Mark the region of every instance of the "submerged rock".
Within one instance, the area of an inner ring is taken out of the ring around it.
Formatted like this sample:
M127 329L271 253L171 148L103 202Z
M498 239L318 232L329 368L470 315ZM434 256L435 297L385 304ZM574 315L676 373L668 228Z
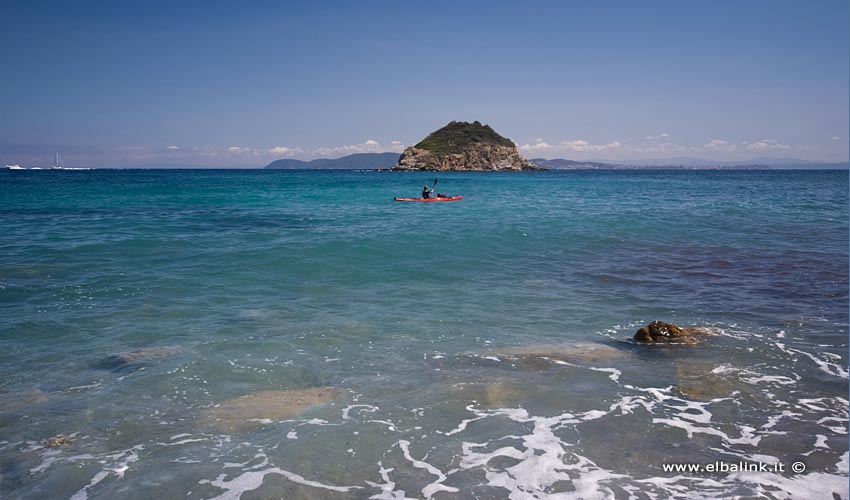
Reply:
M441 398L451 401L464 401L475 402L477 406L488 408L512 407L520 405L529 395L527 391L514 380L503 378L485 382L454 383L448 388L443 387L439 388L443 394Z
M48 397L46 393L38 389L32 389L21 391L8 391L0 390L0 412L5 411L13 411L47 401Z
M311 406L318 405L329 402L339 397L340 391L331 387L319 387L315 388L257 392L225 401L205 411L201 419L203 423L220 431L244 430L258 427L276 420L281 420L295 417Z
M183 349L175 346L165 346L161 347L145 348L114 354L110 354L99 361L96 365L97 368L108 369L117 369L131 363L170 357L183 353Z
M714 369L718 367L715 362L706 360L680 359L675 362L676 376L676 389L685 398L696 401L709 401L729 397L736 392L749 392L749 387L737 379L724 376L724 371Z
M540 344L512 347L493 351L491 355L522 358L528 361L535 359L541 360L542 358L584 365L605 361L626 359L631 355L627 350L614 347L606 344L587 342L581 342L572 344Z
M643 343L693 343L697 342L696 336L713 333L711 329L694 327L688 328L682 328L674 324L655 320L638 330L633 337L635 341Z

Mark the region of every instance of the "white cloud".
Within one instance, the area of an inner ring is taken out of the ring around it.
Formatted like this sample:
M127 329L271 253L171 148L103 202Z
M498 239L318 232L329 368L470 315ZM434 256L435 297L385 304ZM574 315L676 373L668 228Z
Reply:
M724 140L717 139L713 139L708 143L701 146L705 149L717 151L734 151L737 149L737 145Z
M404 150L404 145L399 141L392 141L389 145L385 146L376 140L369 139L362 143L330 147L325 147L319 148L314 152L319 156L328 157L343 156L352 154L365 153L400 152Z
M538 141L533 144L526 144L520 147L521 150L528 151L568 151L575 152L602 151L621 148L622 144L618 141L613 141L606 144L590 144L587 140L578 139L576 140L562 141L554 146L542 141Z
M240 157L268 157L295 156L302 152L301 148L282 146L276 146L269 148L254 148L246 147L232 146L227 148L223 152Z
M543 141L539 138L535 144L526 144L520 147L521 150L528 151L542 151L549 150L554 147L549 144Z
M613 141L606 144L596 145L591 144L584 140L578 139L580 140L567 141L563 141L558 145L565 150L570 151L601 151L620 148L621 144L617 141Z
M634 151L644 153L663 153L682 152L692 150L696 148L690 148L670 142L666 142L655 146L643 148L634 148Z
M648 136L644 139L651 140L663 138L669 137L669 134L667 133L661 133L661 134L654 136Z
M831 139L832 142L839 141L841 138L838 136L833 136Z
M750 143L744 142L746 149L749 150L754 151L770 149L777 150L785 150L790 149L789 145L778 142L780 141L769 139L765 139L755 142Z
M243 156L241 157L250 156L269 156L269 150L265 149L261 149L246 147L231 146L227 148L226 152L232 155Z
M297 148L292 148L281 146L275 146L267 151L269 155L278 156L293 156L298 152Z
M172 150L172 151L181 149L180 148L180 147L176 145L170 145L165 148L168 150Z

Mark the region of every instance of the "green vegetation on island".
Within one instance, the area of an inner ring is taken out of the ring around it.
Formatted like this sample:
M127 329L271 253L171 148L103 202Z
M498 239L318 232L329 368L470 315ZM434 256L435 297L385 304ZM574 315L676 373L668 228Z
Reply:
M498 134L488 125L482 125L478 120L471 123L465 122L451 121L449 124L433 132L414 146L420 149L424 149L436 154L440 155L461 153L469 144L487 144L511 148L515 146L512 141Z
M417 144L404 150L393 170L462 171L499 171L544 170L523 158L513 141L498 134L489 125L484 125L478 121L470 122L452 121L445 126L431 133Z

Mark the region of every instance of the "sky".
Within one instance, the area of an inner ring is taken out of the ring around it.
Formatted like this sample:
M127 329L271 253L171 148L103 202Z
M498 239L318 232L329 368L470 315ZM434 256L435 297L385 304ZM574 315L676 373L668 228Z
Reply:
M279 158L333 158L360 152L399 152L450 121L482 121L514 141L527 158L631 160L688 157L730 162L767 157L839 162L848 160L850 3L845 0L794 1L754 0L686 2L664 1L499 1L359 2L78 1L0 0L0 163L49 166L58 150L67 166L122 167L145 166L259 167Z

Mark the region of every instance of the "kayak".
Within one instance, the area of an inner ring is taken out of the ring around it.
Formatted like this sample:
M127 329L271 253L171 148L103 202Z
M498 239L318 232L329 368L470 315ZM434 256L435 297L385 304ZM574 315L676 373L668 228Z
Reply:
M461 200L464 196L452 196L450 197L445 197L423 198L415 198L395 197L394 199L395 201L416 202L432 202L453 201L457 201Z

